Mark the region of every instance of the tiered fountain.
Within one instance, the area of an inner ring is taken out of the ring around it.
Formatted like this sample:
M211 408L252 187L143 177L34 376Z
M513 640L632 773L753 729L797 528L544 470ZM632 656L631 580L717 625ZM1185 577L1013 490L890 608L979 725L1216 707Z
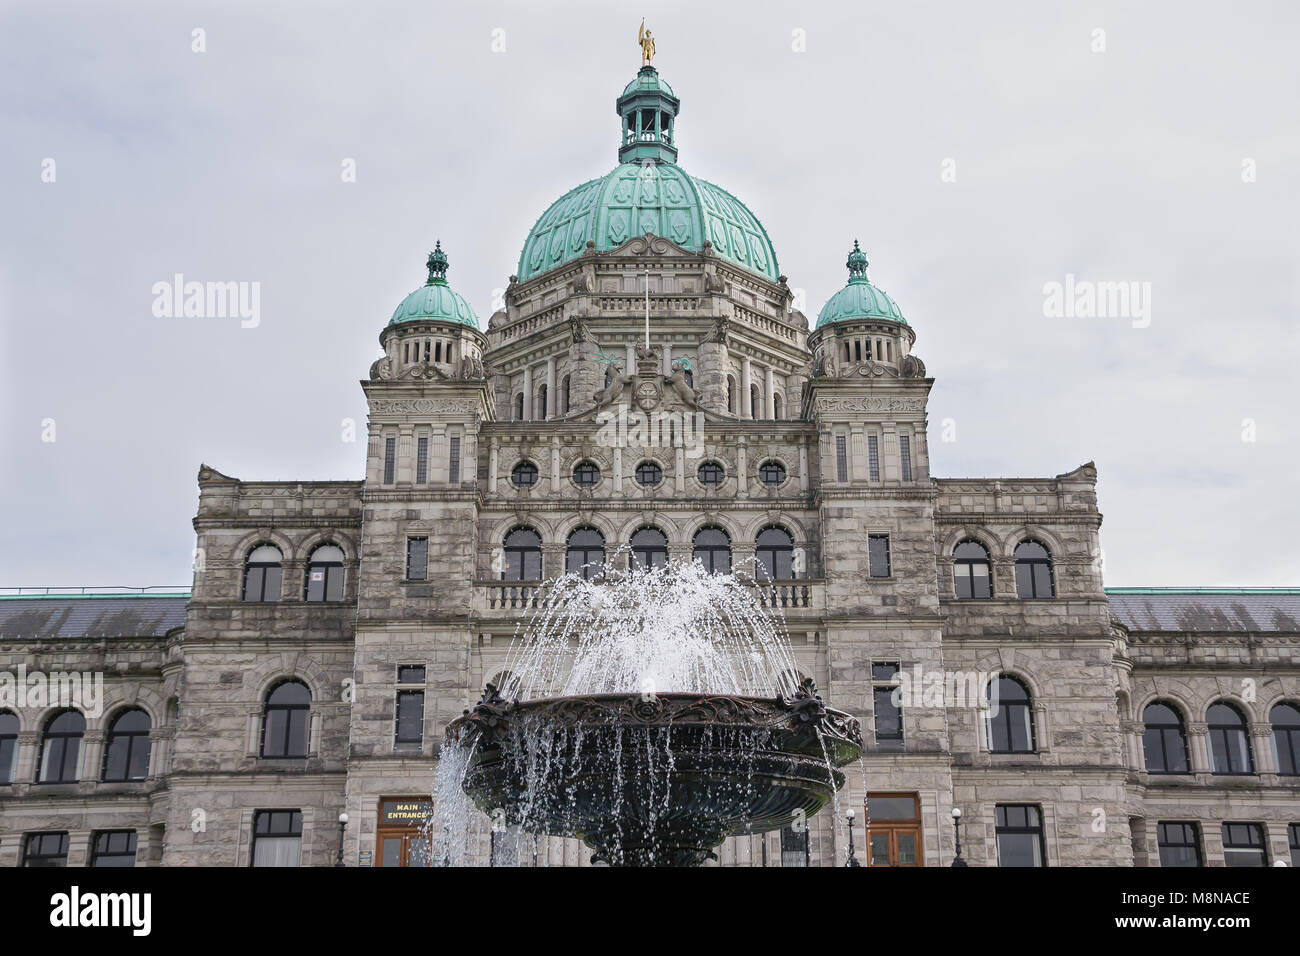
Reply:
M817 813L845 782L839 768L861 756L861 734L856 718L824 706L811 679L800 678L781 621L757 601L752 587L734 577L708 574L697 565L673 564L665 568L611 573L599 584L570 575L548 585L510 654L502 686L488 685L481 701L449 725L438 771L435 833L464 833L471 802L496 820L530 833L580 838L596 852L593 858L616 866L699 865L727 836L768 832ZM467 861L449 844L439 855L453 863Z

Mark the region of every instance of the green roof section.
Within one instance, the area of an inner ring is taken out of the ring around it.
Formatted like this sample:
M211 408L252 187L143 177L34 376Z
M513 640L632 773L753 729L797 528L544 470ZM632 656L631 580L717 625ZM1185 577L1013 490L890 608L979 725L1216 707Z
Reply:
M845 287L837 292L828 300L819 313L815 327L819 328L836 322L862 320L881 320L907 324L899 306L889 295L869 282L866 273L868 261L855 239L853 249L849 254L846 264L849 274L849 279Z
M651 233L698 254L708 240L717 256L775 283L780 276L776 252L761 222L747 206L725 189L691 175L673 162L649 162L620 164L608 174L575 187L551 204L532 228L522 250L517 275L522 282L579 258L591 241L596 252L610 252L634 237Z
M444 321L466 325L478 330L479 325L477 317L465 298L450 287L445 279L450 263L441 248L439 240L434 251L427 257L428 279L425 285L406 296L393 313L389 326L406 322L425 321Z

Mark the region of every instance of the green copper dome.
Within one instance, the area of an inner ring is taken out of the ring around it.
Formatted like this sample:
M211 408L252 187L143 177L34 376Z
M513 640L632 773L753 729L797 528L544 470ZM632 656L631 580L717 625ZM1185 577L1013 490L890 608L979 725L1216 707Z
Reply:
M833 295L821 309L816 324L816 329L835 322L868 319L884 320L907 324L901 310L891 297L867 281L866 273L868 262L855 239L853 251L849 255L846 265L851 275L846 286Z
M760 221L746 206L723 188L692 176L676 164L677 150L673 125L681 104L653 67L644 66L615 103L620 119L619 165L608 174L571 189L549 207L533 227L522 250L517 275L522 282L580 257L590 241L597 252L609 252L635 237L650 232L698 254L708 240L717 256L774 282L780 275L775 251Z
M426 263L429 271L429 277L427 283L407 296L394 312L389 325L413 321L436 320L461 323L478 330L479 324L474 312L466 300L447 284L445 276L449 266L448 259L441 249L439 240L434 251L430 253Z

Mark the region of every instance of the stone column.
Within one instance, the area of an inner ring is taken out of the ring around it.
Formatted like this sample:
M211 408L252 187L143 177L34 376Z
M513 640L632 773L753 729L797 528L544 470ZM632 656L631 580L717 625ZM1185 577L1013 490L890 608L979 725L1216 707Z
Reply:
M665 376L671 376L672 372L672 345L668 342L664 342L661 347L663 359L662 364L662 374Z
M750 357L746 356L742 358L742 366L740 406L741 418L746 419L752 419L751 383L752 379L752 365Z
M727 375L727 354L725 345L714 342L704 342L698 346L698 367L694 371L694 383L702 405L710 410L728 412L726 383Z
M399 434L397 446L396 483L409 485L413 483L414 477L414 425L410 424L399 425Z
M1259 774L1269 773L1274 774L1278 772L1272 741L1272 727L1268 722L1250 724L1248 730L1255 770Z
M635 343L628 343L625 347L626 358L624 368L624 374L634 376L637 372L637 359Z
M766 370L765 375L765 394L764 398L766 413L766 418L770 420L775 419L775 371L770 365Z
M383 474L383 453L384 445L382 433L382 426L372 420L368 427L367 484L375 486L381 483Z
M534 418L532 372L531 367L526 367L523 371L523 400L524 398L523 420L531 422Z
M896 426L895 422L883 422L882 427L882 433L880 453L881 460L881 478L885 481L899 481L901 477L899 450Z
M613 483L614 493L618 494L622 492L623 469L622 454L622 447L614 446L612 453L612 459Z
M747 497L747 450L745 437L741 436L737 443L737 497Z
M1208 725L1204 723L1189 723L1187 727L1189 754L1192 773L1210 773L1210 764L1208 748Z
M809 460L808 449L806 440L801 440L799 446L799 474L800 488L801 492L807 492L810 486L809 475Z
M499 460L499 451L497 438L493 437L490 442L488 474L487 479L487 485L489 493L495 493L497 489L497 479Z
M550 491L552 495L558 495L562 493L560 469L560 448L558 440L554 440L552 444L550 460Z
M558 400L556 393L556 368L554 356L546 358L546 386L547 392L545 413L544 418L549 420L557 417Z

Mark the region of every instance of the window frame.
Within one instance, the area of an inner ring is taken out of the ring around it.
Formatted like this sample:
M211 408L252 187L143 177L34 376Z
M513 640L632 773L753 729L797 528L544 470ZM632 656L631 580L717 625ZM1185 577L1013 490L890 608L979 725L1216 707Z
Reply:
M1143 709L1143 753L1144 765L1148 774L1185 776L1192 772L1185 727L1180 711L1169 703L1161 699L1150 701ZM1183 770L1169 770L1169 735L1171 731L1177 734L1178 741L1181 747ZM1159 733L1159 739L1162 769L1152 769L1148 736L1153 730ZM1176 723L1147 721L1147 712L1154 706L1164 707L1173 714Z
M726 469L721 463L715 459L708 459L700 464L697 468L696 477L697 481L704 487L719 487L726 481ZM706 469L709 469L711 475L715 470L717 474L717 481L705 480L704 475Z
M138 832L133 829L108 829L92 831L90 843L91 854L88 866L95 868L114 867L129 868L135 866L138 853ZM113 851L111 846L112 838L124 835L129 837L126 851ZM130 863L106 863L101 861L124 859L129 857ZM102 838L105 842L105 847L101 849L100 842Z
M599 485L603 477L602 472L599 465L589 459L582 459L574 465L571 474L572 481L580 490L590 490ZM589 479L579 477L580 472L588 476L594 471L594 476Z
M785 464L778 459L769 458L760 463L757 473L761 484L769 488L778 488L788 480L789 474ZM778 480L770 480L769 476L773 476L779 474Z
M654 488L662 484L664 474L663 467L657 462L647 459L637 463L633 473L635 482L642 488ZM643 472L647 474L653 472L654 481L647 481L643 479Z
M890 542L890 535L886 533L868 533L868 577L873 580L884 580L892 577L892 558ZM875 554L873 550L873 542L884 541L884 573L877 573L878 566Z
M692 561L698 561L703 565L706 572L713 574L731 574L733 566L733 554L731 538L727 531L719 525L710 524L699 527L692 536ZM724 543L700 545L700 537L707 533L715 533L721 536ZM718 555L725 555L725 568L718 568Z
M297 861L293 866L301 866L304 829L303 814L301 808L272 808L254 810L252 825L252 839L250 843L249 868L269 868L270 865L259 867L257 861L257 849L259 842L275 840L297 840ZM264 818L268 820L268 832L276 820L275 814L289 814L288 827L285 832L275 832L259 833L260 824Z
M993 679L999 683L998 712L994 715L986 714L985 721L987 733L986 745L990 754L1032 755L1038 753L1036 720L1034 710L1034 695L1026 684L1011 674L999 673ZM1012 707L1024 709L1026 715L1028 730L1028 749L1017 749L1014 744L1015 728L1012 718ZM1008 703L1001 689L1002 681L1007 681L1020 688L1025 695L1023 700L1013 699ZM1005 749L996 746L997 737L996 732L1004 722L1007 745ZM986 701L988 698L988 686L986 686Z
M1019 542L1013 551L1013 564L1016 587L1016 595L1019 600L1050 600L1056 598L1056 584L1052 551L1047 545L1035 538L1029 537ZM1036 557L1023 558L1018 555L1019 550L1027 545L1035 545L1044 551L1046 558ZM1046 568L1048 594L1038 594L1039 583L1037 571L1041 566ZM1023 566L1028 569L1029 594L1024 593L1020 570Z
M531 526L519 525L508 531L502 540L502 554L505 560L500 580L515 583L540 582L544 575L542 544L543 540L541 534ZM511 544L511 539L522 533L532 535L537 544ZM529 557L536 555L536 576L529 576Z
M429 539L427 535L410 536L406 537L407 547L405 573L404 581L411 582L423 582L428 581L428 545ZM423 556L419 559L423 566L421 575L418 577L412 576L413 560L419 545L423 545Z
M1219 699L1212 702L1206 709L1206 719L1207 733L1206 746L1212 775L1221 776L1239 776L1252 775L1256 773L1248 719L1241 709L1227 699ZM1244 768L1237 770L1229 742L1228 733L1240 733L1242 749L1240 754L1244 759ZM1212 722L1209 714L1217 707L1225 707L1238 718L1239 723L1231 724ZM1227 769L1219 769L1219 761L1216 755L1216 740L1222 740L1228 765Z
M241 584L241 603L259 604L264 603L280 603L283 591L283 575L284 551L277 545L268 541L262 541L250 548L245 558ZM273 562L251 560L252 555L264 547L274 548L280 556L280 560ZM259 571L258 588L259 597L252 600L249 596L249 588L250 572ZM273 568L276 572L272 593L268 594L267 572Z
M1159 866L1173 868L1204 867L1204 857L1200 828L1198 821L1157 821L1157 845ZM1177 851L1191 848L1196 860L1194 864L1166 862L1165 850ZM1181 842L1168 841L1164 840L1166 827L1179 827ZM1190 842L1186 842L1189 830L1191 835Z
M1269 716L1270 735L1274 753L1276 773L1280 776L1300 776L1300 706L1288 700L1280 700L1270 707ZM1284 708L1296 714L1297 724L1279 724L1274 716L1275 712ZM1283 770L1283 753L1287 756L1290 766L1289 770ZM1285 739L1287 746L1284 752L1279 736L1279 730Z
M338 603L345 600L344 590L346 585L345 567L346 553L341 547L332 541L325 541L316 545L309 556L304 578L304 601L308 603ZM344 555L344 559L337 561L316 561L315 556L325 548L334 548ZM323 575L320 591L321 597L312 597L312 573L317 570L322 571ZM337 580L337 597L330 597L331 585Z
M260 759L283 760L304 760L310 756L311 740L311 709L314 698L307 683L293 676L278 681L268 689L263 699L261 730L258 755ZM271 713L285 714L283 731L280 735L283 753L268 753L268 739L271 729ZM308 698L306 703L273 703L272 698L277 692L290 685L297 685L305 690ZM290 744L294 742L294 714L300 712L304 714L301 726L301 753L290 752Z
M8 786L13 784L17 771L17 762L19 747L19 737L22 725L21 719L16 712L4 708L0 713L0 721L8 722L4 718L12 718L13 732L0 731L0 786Z
M50 715L41 731L39 751L37 757L36 784L74 784L80 782L80 766L83 755L83 747L87 724L85 715L75 708L63 708ZM46 774L46 760L51 742L58 745L59 776L50 779ZM51 729L55 723L63 717L74 713L80 718L81 726L79 731L55 731ZM75 741L75 747L71 748L71 766L69 769L69 741ZM65 770L73 775L69 777L62 776Z
M572 529L566 538L564 574L573 574L585 580L596 580L603 576L606 560L605 537L599 529L589 525L581 525ZM574 537L589 532L593 534L599 539L599 548L584 544L574 544ZM599 562L592 559L591 555L599 553ZM575 568L574 557L580 557Z
M1037 838L1037 862L1034 867L1047 868L1045 825L1041 804L995 804L994 828L995 844L998 866L1011 868L1011 864L1003 864L1002 836L1029 836ZM1026 820L1030 819L1027 811L1033 811L1036 823L1032 825L1019 826L1001 822L1008 817L1005 812L1012 809L1022 809L1026 811Z
M967 601L990 600L994 597L993 578L993 568L990 551L983 543L973 538L965 538L955 545L952 552L954 595L956 600ZM976 594L976 586L977 576L974 571L975 567L981 565L985 568L985 586L988 594ZM959 556L958 552L968 545L980 548L983 558ZM959 583L964 578L969 593L963 597Z
M510 475L510 483L519 490L536 487L540 480L540 470L534 462L526 460L521 460L512 467ZM522 476L530 476L528 481L521 481Z
M1226 820L1221 822L1221 835L1224 857L1224 866L1237 868L1252 867L1265 867L1269 866L1268 840L1265 824L1254 821L1234 821ZM1238 843L1228 843L1233 827L1245 828L1244 832L1258 838L1258 842ZM1241 854L1258 852L1259 864L1229 862L1229 853Z
M152 758L151 745L153 722L147 711L140 707L127 707L118 712L110 723L105 736L100 781L105 782L139 782L147 779L149 775L149 766ZM113 758L114 742L126 739L126 753L123 763L124 770L122 776L109 776L110 764ZM118 724L132 714L142 714L148 724L147 730L121 731L115 730ZM131 774L132 759L136 754L140 738L143 738L144 760L144 773L138 777Z
M66 868L69 848L69 832L65 830L60 831L40 831L25 833L23 841L22 868ZM47 838L58 838L57 851L32 853L33 843L40 845Z
M795 580L794 559L795 539L788 529L778 524L770 524L760 528L755 536L754 555L754 569L756 578L762 583ZM784 535L788 544L775 545L763 543L761 539L770 531L778 532ZM789 576L782 576L783 563L789 567ZM763 559L765 555L770 556L770 563ZM765 576L759 576L760 568Z
M653 525L643 525L635 530L629 537L629 569L636 567L647 569L666 566L669 558L668 542L667 535L659 528ZM663 541L663 545L646 546L635 544L636 537L644 531L651 531L657 533ZM645 560L641 560L638 556L643 554L649 556ZM657 561L654 556L662 555L662 561Z

